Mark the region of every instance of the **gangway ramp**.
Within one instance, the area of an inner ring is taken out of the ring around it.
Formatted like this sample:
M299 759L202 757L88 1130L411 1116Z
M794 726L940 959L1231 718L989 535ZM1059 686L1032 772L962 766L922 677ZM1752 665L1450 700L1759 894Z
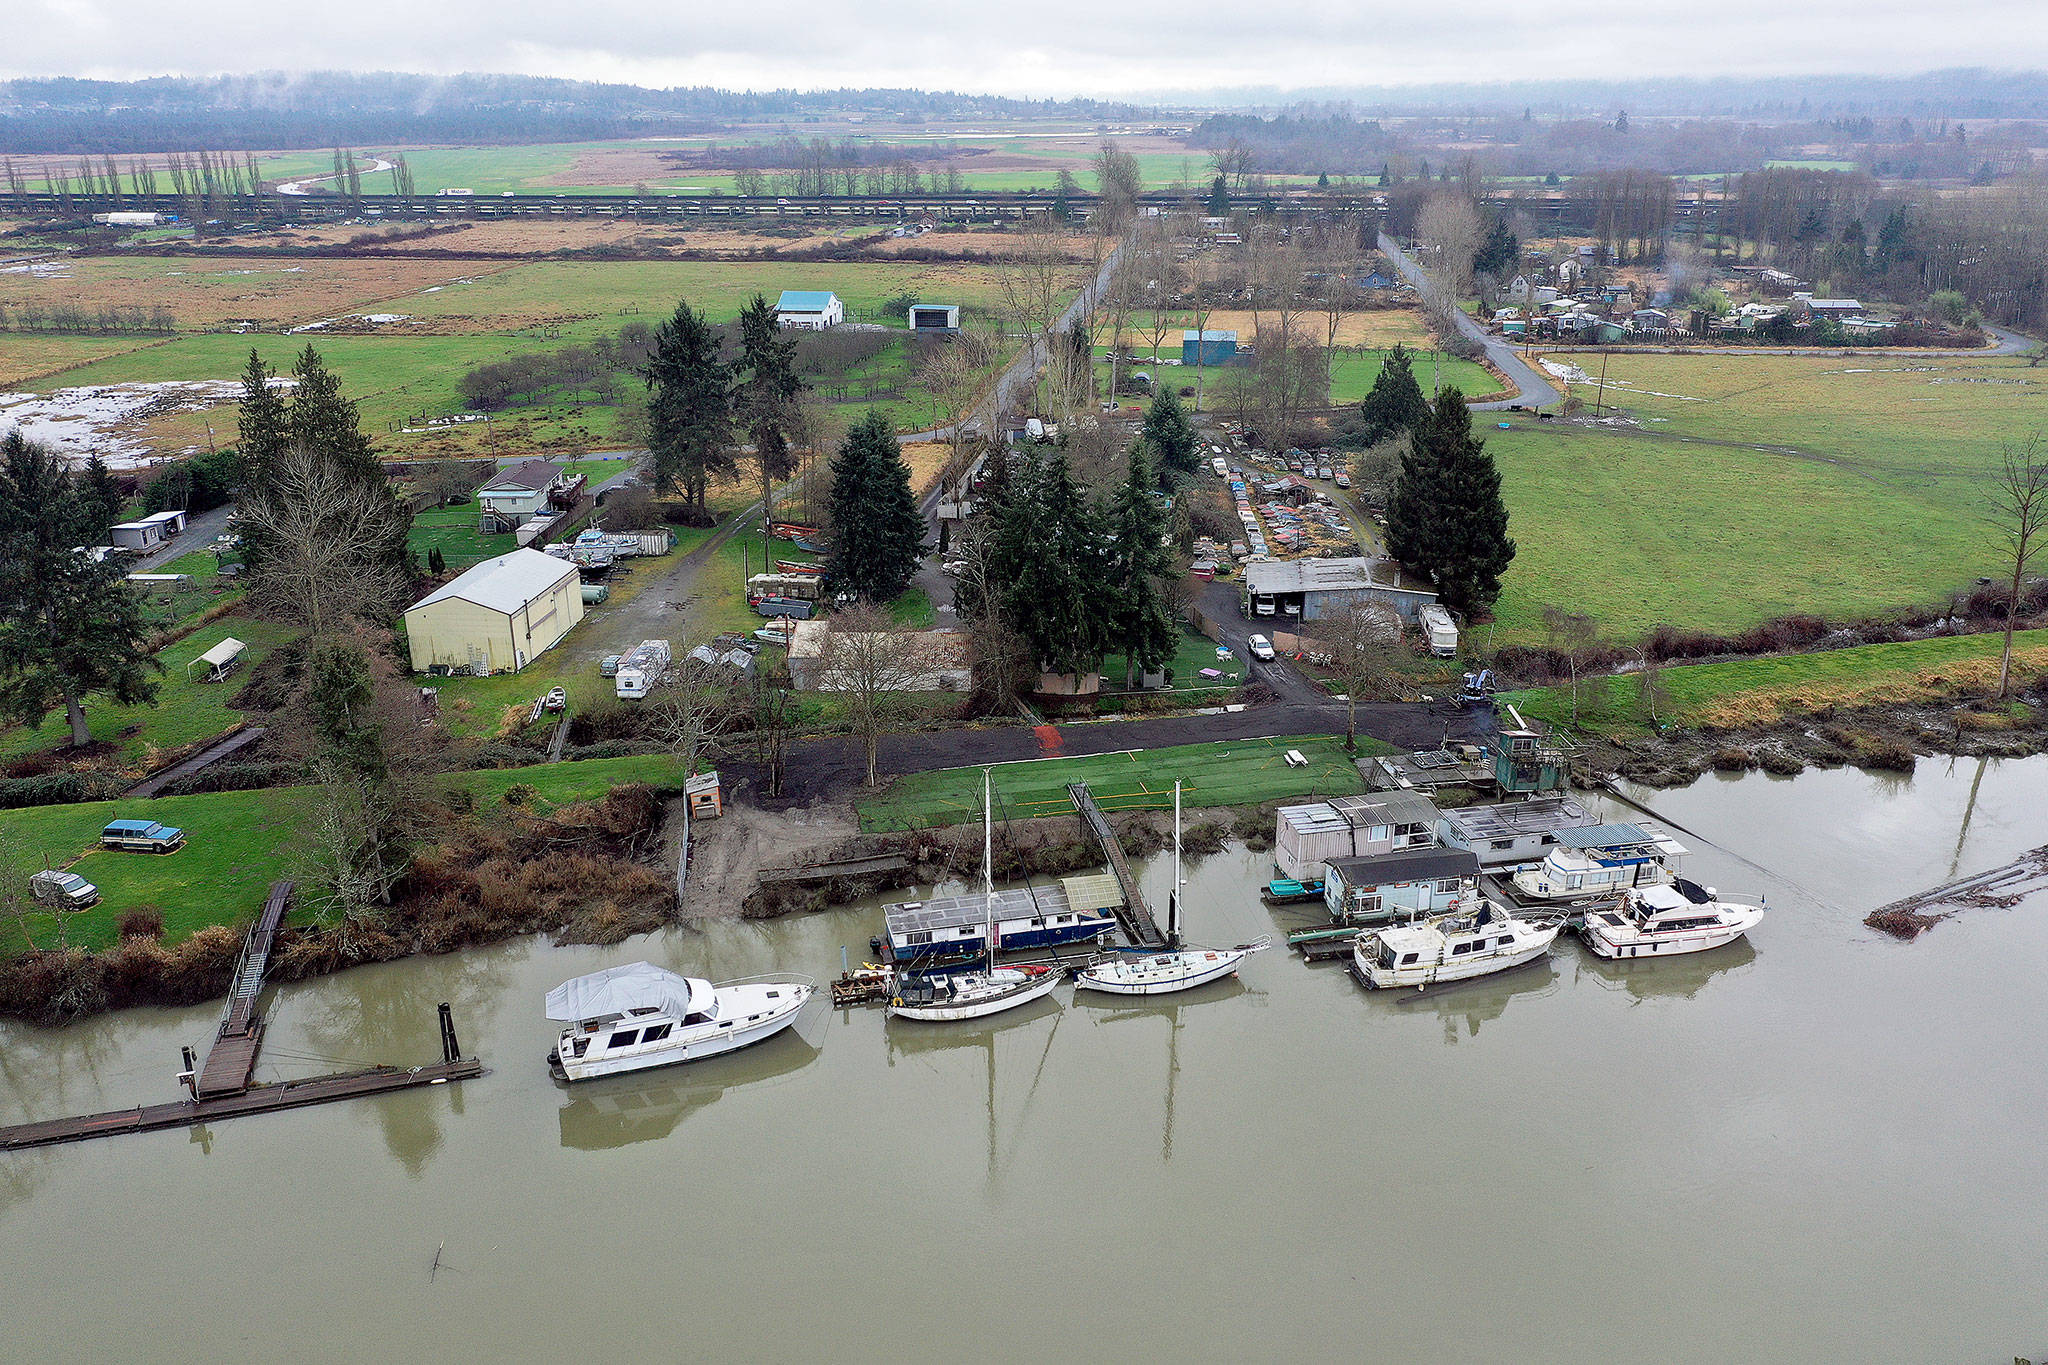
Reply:
M1166 947L1166 942L1148 908L1118 840L1095 801L1087 783L1077 782L1068 785L1069 794L1075 808L1097 837L1123 895L1123 906L1118 912L1119 924L1134 945L1149 948Z

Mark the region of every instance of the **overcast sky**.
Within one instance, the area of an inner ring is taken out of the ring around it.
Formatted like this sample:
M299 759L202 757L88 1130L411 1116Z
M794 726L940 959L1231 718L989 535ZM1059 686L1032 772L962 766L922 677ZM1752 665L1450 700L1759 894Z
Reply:
M703 84L729 88L910 86L1029 95L1141 96L1149 91L1256 86L1367 86L1519 79L1922 71L1947 66L2040 66L2048 55L2048 0L1549 0L1528 6L1495 0L1438 0L1372 6L1353 0L1179 0L1170 4L1111 4L1096 0L867 0L789 0L761 5L712 0L397 0L7 0L0 72L12 76L74 75L113 78L313 69L522 73L662 86Z

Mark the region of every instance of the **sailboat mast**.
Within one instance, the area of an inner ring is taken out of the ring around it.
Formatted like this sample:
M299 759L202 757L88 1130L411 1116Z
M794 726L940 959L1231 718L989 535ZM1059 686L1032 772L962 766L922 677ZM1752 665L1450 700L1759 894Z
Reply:
M1179 900L1181 884L1181 782L1176 780L1174 794L1174 857L1172 874L1173 880L1169 898L1167 939L1170 947L1178 947L1180 942L1179 921Z
M984 769L984 881L985 903L985 942L988 968L993 972L995 965L995 920L992 869L992 793L991 770Z

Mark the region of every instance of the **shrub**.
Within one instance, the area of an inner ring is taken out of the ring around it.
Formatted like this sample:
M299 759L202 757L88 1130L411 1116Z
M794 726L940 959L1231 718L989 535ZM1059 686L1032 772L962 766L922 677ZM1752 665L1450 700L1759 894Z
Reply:
M507 788L503 796L504 802L515 807L525 807L539 796L537 788L529 783L516 783Z
M215 764L167 784L159 794L169 796L253 790L293 784L301 778L303 772L296 764L257 760L244 762Z
M83 772L59 772L0 781L0 810L111 799L119 795L125 787L125 782L108 774Z
M121 940L136 939L159 940L164 934L164 923L161 911L153 906L136 906L123 913L117 924L117 935Z

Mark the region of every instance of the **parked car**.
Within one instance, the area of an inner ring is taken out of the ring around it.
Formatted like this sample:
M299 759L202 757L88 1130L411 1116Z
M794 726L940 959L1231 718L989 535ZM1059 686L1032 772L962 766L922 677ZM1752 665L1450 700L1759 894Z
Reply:
M1347 472L1340 470L1334 475L1334 482L1339 489L1347 489L1351 487L1351 479Z
M1253 634L1248 643L1249 651L1253 658L1267 662L1274 661L1276 657L1274 648L1270 640L1262 634Z
M609 678L615 676L620 665L622 656L617 654L604 656L600 664L600 676Z
M771 621L763 627L753 632L754 639L771 644L786 646L793 635L794 623L785 617Z
M100 898L97 887L77 874L46 869L30 878L31 891L34 899L41 903L74 910L82 910L96 904Z
M101 846L113 849L169 854L183 845L184 837L182 830L175 827L168 827L154 821L135 819L114 820L104 827L100 839Z

